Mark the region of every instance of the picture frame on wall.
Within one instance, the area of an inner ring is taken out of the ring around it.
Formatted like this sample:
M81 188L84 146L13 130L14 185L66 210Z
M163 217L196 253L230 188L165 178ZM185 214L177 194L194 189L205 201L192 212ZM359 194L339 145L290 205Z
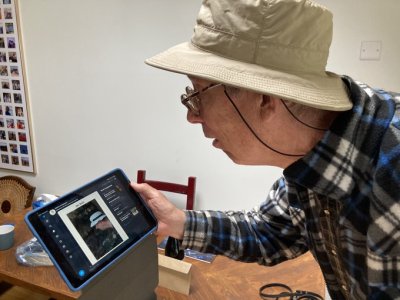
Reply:
M17 0L0 0L0 169L5 169L35 173L34 155L32 142L29 104L26 83L22 43L18 10L18 4Z

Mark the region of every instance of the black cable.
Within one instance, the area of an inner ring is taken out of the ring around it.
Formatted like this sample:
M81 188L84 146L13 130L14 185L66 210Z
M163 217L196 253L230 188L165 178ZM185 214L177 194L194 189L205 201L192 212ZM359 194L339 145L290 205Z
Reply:
M269 149L279 154L287 156L297 157L301 157L305 155L305 153L303 154L291 154L285 153L275 149L264 142L255 132L245 119L239 110L236 105L232 100L226 90L226 89L224 85L224 92L226 96L234 107L237 112L242 120L250 131L251 131L255 138L262 144Z
M259 290L259 296L263 299L273 299L278 300L283 297L288 298L292 300L324 300L323 297L318 294L313 292L297 290L294 293L290 287L284 284L280 283L271 283L269 284L263 285ZM280 288L285 290L285 291L278 294L271 294L265 293L265 290L269 289L273 289L271 288Z
M323 131L327 131L329 129L325 128L321 128L315 127L306 123L302 121L296 116L294 114L288 107L286 103L282 100L284 99L280 99L282 103L286 109L292 116L297 121L305 126L315 130Z

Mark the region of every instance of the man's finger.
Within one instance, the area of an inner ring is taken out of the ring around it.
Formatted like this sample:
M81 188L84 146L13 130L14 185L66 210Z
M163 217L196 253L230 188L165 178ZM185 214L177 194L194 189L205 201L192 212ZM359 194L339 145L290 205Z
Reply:
M149 185L145 183L137 184L139 183L131 183L132 188L143 196L144 198L149 199L150 199L156 196L157 190L153 188Z

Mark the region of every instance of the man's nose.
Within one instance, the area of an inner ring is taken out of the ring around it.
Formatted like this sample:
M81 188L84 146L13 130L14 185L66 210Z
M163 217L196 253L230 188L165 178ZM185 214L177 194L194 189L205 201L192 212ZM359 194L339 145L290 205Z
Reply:
M187 115L187 121L190 123L195 124L202 123L203 120L202 119L200 115L198 115L194 114L191 110L188 110Z

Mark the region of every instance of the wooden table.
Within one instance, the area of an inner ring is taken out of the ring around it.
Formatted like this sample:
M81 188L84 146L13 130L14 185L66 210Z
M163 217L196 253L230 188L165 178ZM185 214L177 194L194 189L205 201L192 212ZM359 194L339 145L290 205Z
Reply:
M12 216L1 216L0 219L1 223L9 222L15 224L15 238L13 247L4 251L0 251L0 279L14 285L24 287L43 294L48 295L53 298L62 300L65 299L77 299L81 293L72 292L62 279L55 267L29 267L18 264L15 257L16 248L24 242L32 238L32 234L23 220L24 214L29 211L27 210Z
M258 292L259 287L266 283L277 282L287 284L293 289L298 289L312 291L324 296L324 282L319 267L311 255L308 253L298 258L272 267L264 267L254 263L243 263L234 261L218 255L211 264L198 261L185 257L186 262L192 263L192 279L190 297L161 287L156 288L157 299L196 299L201 300L230 299L259 299ZM15 242L13 248L0 252L0 280L38 292L59 300L79 298L80 292L71 292L54 267L29 267L18 264L15 258L16 247L33 237L23 220L25 212L13 216L0 216L0 224L8 222L15 224Z

